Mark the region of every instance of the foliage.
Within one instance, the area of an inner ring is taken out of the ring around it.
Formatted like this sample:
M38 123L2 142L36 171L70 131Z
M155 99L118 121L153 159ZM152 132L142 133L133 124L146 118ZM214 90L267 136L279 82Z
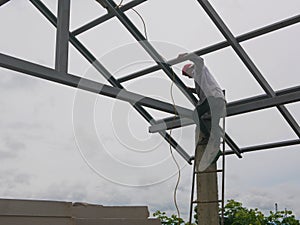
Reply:
M155 217L160 219L161 220L161 224L164 225L186 225L186 224L182 218L178 218L177 215L172 214L171 217L168 217L165 212L157 211L152 215Z
M225 207L224 218L224 225L300 225L299 221L295 219L295 217L292 212L293 211L280 211L276 212L270 211L270 215L266 216L256 208L254 209L248 209L242 206L242 203L233 200L229 200Z
M232 200L228 200L224 210L224 225L300 225L299 221L295 217L292 212L288 210L275 212L271 211L269 216L266 216L260 211L256 208L254 209L248 209L242 205L242 203ZM165 212L157 211L152 215L161 220L162 225L189 225L188 223L184 222L183 218L179 218L175 215L171 215L171 217L167 216ZM194 214L195 224L190 224L190 225L194 225L198 224L197 211L197 206L194 210Z
M267 220L263 214L257 208L255 209L248 209L242 206L242 203L234 201L235 200L229 200L225 207L224 218L224 225L266 225L268 224Z
M269 216L267 218L270 223L268 224L285 225L298 225L300 224L298 220L296 220L294 215L293 215L292 211L286 210L285 211L281 211L275 212L275 213L271 211Z

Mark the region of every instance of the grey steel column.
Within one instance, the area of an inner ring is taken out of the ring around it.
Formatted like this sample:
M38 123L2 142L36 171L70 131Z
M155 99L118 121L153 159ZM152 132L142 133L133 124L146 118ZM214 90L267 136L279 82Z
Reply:
M231 32L214 9L207 0L197 0L202 7L206 12L217 27L230 44L231 46L252 74L263 89L270 97L275 97L275 93L274 91L255 65L248 55L238 42ZM300 128L296 121L288 111L285 106L279 105L281 106L276 106L286 120L297 135L300 138Z
M70 0L58 0L58 12L57 25L56 46L55 68L57 71L67 73L68 69L68 65L69 35L70 11Z

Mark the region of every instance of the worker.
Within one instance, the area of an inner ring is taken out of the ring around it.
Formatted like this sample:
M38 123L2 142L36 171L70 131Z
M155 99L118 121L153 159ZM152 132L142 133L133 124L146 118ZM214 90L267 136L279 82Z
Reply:
M197 129L201 129L200 130L204 136L200 141L196 140L199 145L207 145L206 148L210 150L206 152L206 166L210 165L210 164L216 160L220 151L219 152L220 143L222 132L219 125L220 119L225 116L225 110L226 104L224 95L222 90L218 84L205 65L203 58L193 54L190 54L185 53L178 56L180 58L187 57L192 63L184 65L182 69L182 75L186 76L190 78L194 79L195 86L194 91L198 95L199 99L194 112L194 120L197 126L196 130ZM203 118L204 115L207 115L208 119Z

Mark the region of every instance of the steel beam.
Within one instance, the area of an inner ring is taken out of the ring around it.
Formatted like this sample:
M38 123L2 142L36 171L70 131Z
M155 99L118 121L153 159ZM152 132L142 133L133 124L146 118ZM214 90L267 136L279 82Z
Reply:
M69 39L69 34L70 12L70 0L59 0L58 3L58 12L57 25L56 46L55 68L57 71L67 73L68 69L68 61Z
M94 66L96 70L100 72L114 87L123 88L121 84L104 68L101 64L81 43L74 35L70 34L69 33L70 40L73 45L90 63ZM164 131L161 131L160 134L167 142L171 144L171 146L191 165L192 157L187 154L184 150L169 134ZM53 24L51 25L57 26L57 20L56 18L50 10L39 0L30 0L33 5ZM136 105L132 106L140 113L143 118L151 124L155 124L155 119L142 107L136 104Z
M272 107L295 102L300 101L300 91L298 90L291 93L289 93L278 96L273 97L250 102L243 104L232 106L229 105L231 104L228 104L227 112L228 116L232 116L244 113L246 113Z
M275 93L269 84L265 79L254 63L250 58L246 52L238 42L229 29L208 1L209 0L197 0L202 7L226 39L234 50L257 81L266 93L271 97L275 97ZM300 138L300 128L296 121L285 107L281 105L276 107L280 111L282 115L297 135Z
M113 0L102 0L106 2L110 11L115 14L115 15L126 28L133 36L145 50L162 69L167 75L176 85L181 91L190 101L193 105L196 105L198 101L197 100L193 94L189 91L185 85L165 61L163 58L154 48L148 41L135 26L127 17L117 6Z
M300 86L297 87L286 89L276 92L276 96L271 98L266 95L261 95L230 103L227 104L227 117L264 109L280 105L287 104L295 102L300 101ZM187 118L183 118L177 116L171 117L161 120L157 121L156 124L149 127L149 132L153 133L163 130L173 129L181 127L188 126L194 124L193 120Z
M244 105L250 103L254 103L252 102L259 101L269 99L269 96L265 94L260 94L262 95L259 95L243 99L234 101L227 104L227 107L234 107L238 105ZM277 90L275 93L277 97L279 97L288 94L292 94L300 91L300 86L296 86L294 87L287 88L285 89Z
M265 144L253 146L242 148L241 151L242 153L258 151L263 150L273 149L275 148L291 146L295 145L299 145L300 143L300 139L295 139L297 140L291 140L278 142ZM235 154L235 152L231 151L226 151L225 154L228 155Z
M263 35L283 28L293 25L300 22L300 15L295 16L272 24L255 30L249 32L238 36L237 35L236 40L239 42L243 42ZM229 47L230 45L228 41L223 41L212 45L196 51L188 55L196 55L200 56ZM119 82L125 82L148 74L162 69L157 65L133 73L118 79ZM172 65L174 65L182 62L188 60L188 56L185 57L180 59L177 58L167 61L167 64Z
M124 89L113 87L89 80L88 79L57 71L47 67L45 67L6 55L0 53L0 66L4 68L27 74L33 76L51 81L73 87L100 94L106 96L129 102L133 105L140 105L170 113L178 114L183 116L192 118L193 111L176 105L176 112L174 112L174 105L169 103L147 97L127 91Z
M114 17L114 14L109 12L109 13L106 14L84 25L80 27L73 31L72 30L72 35L76 36L91 29L100 24ZM124 12L148 0L134 0L126 4L125 5L120 7L120 9L123 13Z

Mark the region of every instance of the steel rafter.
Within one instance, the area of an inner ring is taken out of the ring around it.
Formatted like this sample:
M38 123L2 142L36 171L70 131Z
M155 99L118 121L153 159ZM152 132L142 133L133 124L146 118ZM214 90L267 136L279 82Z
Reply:
M71 32L72 34L72 35L76 36L91 29L100 24L114 17L114 14L109 12L108 13L82 26ZM124 12L148 0L134 0L128 3L123 6L120 6L120 10L123 12Z
M129 102L133 105L144 106L154 109L169 113L174 113L174 105L169 103L168 103L148 97L128 91L124 89L110 86L81 77L66 73L57 71L47 67L45 67L23 60L6 55L0 53L0 66L4 68L27 74L36 77L51 81L73 87L100 94L106 96ZM193 117L193 111L179 106L175 106L176 108L175 114L177 114L191 118Z
M91 63L94 68L98 71L115 87L117 87L123 89L123 87L101 64L81 43L74 35L70 34L69 35L70 41L77 50ZM191 165L192 157L188 155L184 149L172 138L169 134L164 131L163 130L160 134L167 142L171 144L171 146ZM54 26L57 26L57 19L49 9L39 0L29 0ZM143 117L145 119L151 124L155 124L155 119L142 107L137 104L133 106Z
M243 42L269 33L295 24L300 22L300 15L298 15L272 24L243 34L236 37L237 42ZM217 43L199 50L195 51L189 55L196 55L200 56L214 52L225 48L230 46L230 43L227 41L224 41ZM119 82L125 82L148 74L157 71L161 69L160 67L156 65L130 74L118 79ZM188 60L188 56L185 57L180 59L176 58L168 61L166 62L170 65L175 65L184 61Z
M197 0L202 7L226 39L234 50L257 81L266 93L271 97L275 97L275 92L269 84L265 79L254 63L233 35L229 29L211 5L207 0ZM280 112L285 119L300 139L300 128L296 121L289 112L284 105L276 106Z

